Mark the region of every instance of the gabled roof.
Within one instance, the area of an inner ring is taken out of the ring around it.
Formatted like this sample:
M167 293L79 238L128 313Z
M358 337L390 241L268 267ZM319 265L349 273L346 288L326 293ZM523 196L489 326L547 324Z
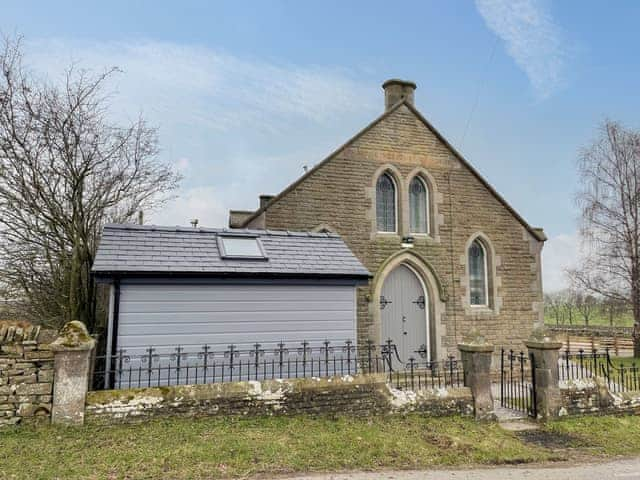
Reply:
M530 226L517 212L465 158L450 143L412 104L406 101L401 101L386 111L338 148L275 196L270 201L254 212L252 215L245 219L242 225L245 226L264 212L273 204L283 197L301 183L335 156L379 123L385 119L402 106L406 106L456 157L489 191L524 227L535 238L540 241L546 241L547 238L542 229Z
M337 234L238 229L219 229L149 226L126 224L108 224L104 228L92 270L95 275L106 276L129 274L149 274L153 273L240 276L254 275L263 276L322 276L360 278L368 278L370 274ZM219 236L251 236L259 239L266 254L267 260L226 258L221 255L218 240Z

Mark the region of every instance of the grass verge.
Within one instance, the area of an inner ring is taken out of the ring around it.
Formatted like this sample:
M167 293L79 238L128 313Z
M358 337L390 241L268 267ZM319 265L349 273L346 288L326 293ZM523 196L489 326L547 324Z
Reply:
M0 478L7 479L148 479L210 479L268 474L359 469L363 470L421 468L452 465L517 463L549 460L553 455L544 448L525 444L512 433L504 431L496 424L479 424L470 419L456 418L429 419L418 415L357 419L342 417L337 419L298 417L289 418L283 417L251 419L206 418L198 419L157 419L143 424L105 427L89 426L77 429L56 427L22 428L0 431L0 450L5 455L0 464Z
M588 450L593 454L598 454L607 456L632 455L640 454L640 417L636 416L586 416L560 420L549 424L544 428L548 433L562 435L570 439L566 447L573 448L583 448Z
M300 417L285 417L246 419L212 418L190 419L157 419L143 424L104 427L86 426L81 428L47 427L28 427L0 430L0 451L4 452L0 465L0 479L198 479L243 478L258 475L347 470L426 469L433 467L539 462L591 455L607 456L640 454L640 417L586 417L561 420L527 434L504 431L498 424L477 422L467 418L427 418L415 415L360 419L341 417L336 419Z

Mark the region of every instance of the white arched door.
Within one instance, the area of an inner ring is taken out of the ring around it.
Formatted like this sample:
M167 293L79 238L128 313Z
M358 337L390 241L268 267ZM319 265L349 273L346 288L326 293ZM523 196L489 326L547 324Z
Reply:
M418 360L430 360L430 353L428 331L428 296L421 280L411 268L405 265L400 265L388 274L384 281L380 298L382 343L391 339L396 346L401 362L406 363L412 357Z

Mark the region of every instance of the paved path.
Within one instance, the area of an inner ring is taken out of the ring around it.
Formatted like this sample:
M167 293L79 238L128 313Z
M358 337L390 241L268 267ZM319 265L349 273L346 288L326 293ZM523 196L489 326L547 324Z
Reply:
M315 475L300 477L286 477L290 480L507 480L600 480L640 480L640 458L634 458L601 463L553 466L488 468L468 470L445 470L393 472L361 473Z

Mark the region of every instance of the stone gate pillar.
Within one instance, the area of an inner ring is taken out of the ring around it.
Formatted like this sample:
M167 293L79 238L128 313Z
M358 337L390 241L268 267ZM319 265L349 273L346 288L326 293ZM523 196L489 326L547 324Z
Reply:
M530 337L525 343L532 359L532 375L535 382L535 399L537 418L544 420L558 416L561 406L561 400L559 384L559 351L562 346L562 342L558 341L547 327L541 327L534 330Z
M490 420L495 419L494 404L491 388L491 363L494 346L486 341L486 339L477 330L472 330L468 335L464 337L462 342L457 345L461 353L464 371L465 386L470 387L474 401L474 409L476 419L483 420Z
M81 425L84 421L85 404L89 381L91 357L96 342L88 333L84 323L77 321L71 321L64 325L58 337L50 346L54 354L54 377L52 415L51 419L52 423L58 423L76 425Z

